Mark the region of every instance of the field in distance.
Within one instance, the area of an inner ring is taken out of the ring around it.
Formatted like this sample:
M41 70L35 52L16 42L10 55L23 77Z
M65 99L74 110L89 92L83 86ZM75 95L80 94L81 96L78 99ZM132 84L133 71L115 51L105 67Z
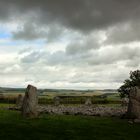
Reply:
M56 96L99 96L113 98L119 97L119 94L116 89L99 90L76 90L60 89L38 89L38 94L39 96L43 96L52 97L52 98ZM23 88L6 88L0 87L0 94L7 95L11 95L16 96L20 94L24 94L23 95L25 94L25 89Z

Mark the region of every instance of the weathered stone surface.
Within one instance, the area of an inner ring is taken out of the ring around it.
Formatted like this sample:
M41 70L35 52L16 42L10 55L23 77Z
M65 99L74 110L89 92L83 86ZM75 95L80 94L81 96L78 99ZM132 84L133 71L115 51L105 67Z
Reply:
M37 112L38 104L37 89L37 88L31 85L28 85L27 87L23 101L22 110L22 115L25 117L37 117L38 115L38 110Z
M22 106L23 100L23 96L20 94L19 94L16 101L16 106L19 108L23 107Z
M129 98L123 98L122 101L121 105L124 106L128 106L129 100Z
M97 116L119 116L119 117L125 114L127 110L127 107L121 107L123 106L116 107L100 106L102 105L98 106L92 105L91 106L81 105L73 106L75 105L60 105L58 106L48 105L46 106L41 106L39 107L39 111L40 113L55 114L75 115L80 115Z
M92 103L91 98L87 98L85 102L85 105L92 105Z
M127 109L126 105L125 107L120 106L122 105L116 106L112 106L111 108L111 106L95 105L88 106L84 105L61 105L57 106L53 105L40 105L42 106L38 106L38 112L40 113L55 114L64 115L62 114L69 115L79 115L96 116L101 116L112 117L116 116L117 117L121 117L125 114L126 114ZM17 108L10 108L13 110L17 110ZM137 121L139 120L134 120Z
M127 113L127 117L133 119L140 119L140 88L139 87L135 87L131 89L129 97L129 101Z
M59 104L60 106L60 98L56 96L55 98L54 96L53 102L54 100L54 105L58 106Z

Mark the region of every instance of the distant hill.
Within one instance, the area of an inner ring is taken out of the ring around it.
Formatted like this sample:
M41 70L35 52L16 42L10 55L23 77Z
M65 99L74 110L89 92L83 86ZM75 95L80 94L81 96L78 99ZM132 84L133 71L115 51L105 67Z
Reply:
M9 92L24 92L26 90L23 88L14 88L4 87L0 87L0 92L4 92L2 93Z
M105 94L103 95L107 94L105 95L110 94L108 95L118 93L116 89L112 89L98 90L79 90L63 89L38 89L38 94L41 95L51 95L49 94L56 95L75 95L88 96L101 95ZM5 93L12 94L20 94L25 93L25 88L14 88L4 87L0 87L0 93L7 94Z

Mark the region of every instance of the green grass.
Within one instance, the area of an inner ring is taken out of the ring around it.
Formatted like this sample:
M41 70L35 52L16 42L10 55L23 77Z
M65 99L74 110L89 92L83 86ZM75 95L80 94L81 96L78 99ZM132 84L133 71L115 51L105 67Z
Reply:
M7 111L0 111L0 140L19 140L17 139L24 140L136 140L139 138L140 134L140 125L138 124L129 124L126 120L122 120L115 118L94 117L78 116L53 115L43 115L38 118L34 119L28 119L22 118L20 112L12 111Z
M14 104L2 103L0 103L0 108L2 108L6 107L7 108L8 107L12 107L16 105Z

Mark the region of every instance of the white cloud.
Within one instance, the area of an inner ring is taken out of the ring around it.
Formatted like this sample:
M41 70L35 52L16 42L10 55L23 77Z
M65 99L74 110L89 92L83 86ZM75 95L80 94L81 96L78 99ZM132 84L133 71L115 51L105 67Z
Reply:
M140 33L139 29L140 19L139 21L140 2L135 0L131 1L107 0L106 3L100 0L73 0L69 1L63 0L56 1L52 0L31 1L15 0L14 4L11 0L6 0L4 1L0 1L0 76L2 79L0 82L0 86L7 86L22 87L27 85L25 84L34 84L40 88L72 88L87 89L94 88L92 89L107 88L118 88L124 79L128 78L130 69L131 70L139 69L140 65L139 63L140 59Z

